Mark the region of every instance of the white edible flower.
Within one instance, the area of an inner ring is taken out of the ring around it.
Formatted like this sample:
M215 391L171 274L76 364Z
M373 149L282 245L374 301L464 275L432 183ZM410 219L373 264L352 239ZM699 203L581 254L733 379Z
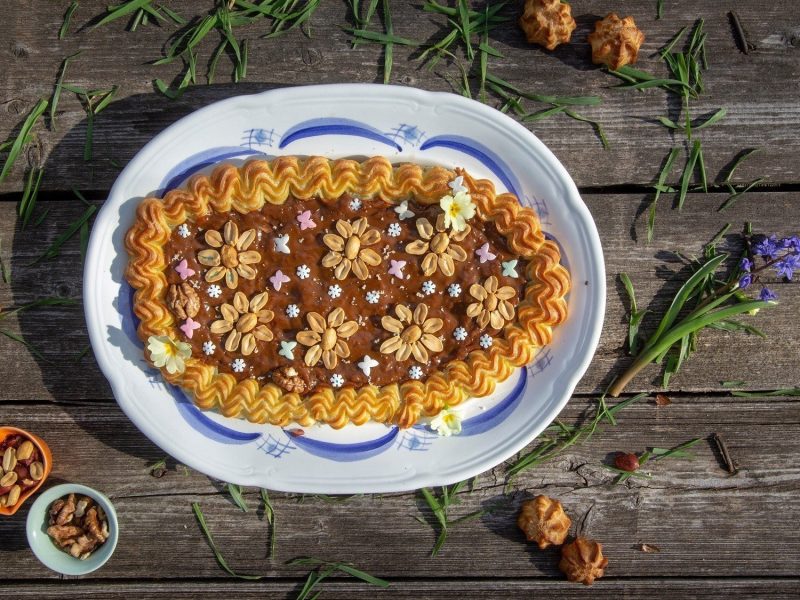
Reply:
M452 297L457 297L461 294L462 290L460 285L458 283L454 283L449 286L448 287L448 294Z
M426 280L422 285L422 292L426 295L430 295L436 292L436 287L435 283L431 280Z
M444 212L444 225L456 232L464 231L467 226L467 220L471 219L475 214L475 205L472 201L468 192L459 192L454 195L447 195L441 198L440 202L440 206Z
M396 207L394 209L397 214L399 219L403 220L414 217L416 213L414 213L408 209L408 201L403 201Z
M203 350L206 355L211 355L215 352L216 348L216 346L213 342L209 341L207 341L203 343Z
M447 437L461 433L462 428L461 423L461 411L456 408L447 407L430 422L430 427L440 435Z
M485 334L483 335L482 335L479 341L481 348L487 349L491 347L493 343L493 338L489 334Z
M174 340L167 336L150 336L148 339L148 349L150 353L150 359L157 368L165 367L169 374L183 373L185 369L185 360L191 356L191 346L187 343Z
M288 305L285 312L286 312L287 316L291 318L295 318L299 316L300 312L299 307L295 304L291 304L289 305Z
M274 239L275 251L286 254L290 254L290 250L288 246L289 240L289 234L285 234L278 236Z
M380 300L380 292L376 291L369 291L366 295L366 299L368 303L373 304L377 304Z
M330 377L330 381L331 385L335 388L340 388L344 383L344 379L342 375L335 373Z
M352 211L358 211L362 207L362 203L360 199L358 198L353 198L350 203L349 206Z
M190 235L190 231L187 224L184 223L179 226L177 230L180 237L184 238L188 238Z
M388 228L388 234L393 237L397 237L401 235L401 227L399 223L391 223Z
M518 274L516 268L518 263L518 259L513 259L511 260L502 262L502 275L513 278L518 278Z
M458 341L464 341L467 337L468 334L466 329L463 327L458 327L454 330L453 334L454 338Z
M411 379L417 380L421 378L423 374L421 367L415 365L409 368L408 374Z
M310 268L304 264L297 267L296 271L297 275L300 279L307 279L310 275Z
M231 364L231 366L234 372L239 373L243 372L246 366L246 364L244 360L240 358L236 358Z
M357 363L357 365L364 373L366 377L370 377L371 369L379 365L379 362L368 355L365 355L361 362Z
M339 297L342 293L342 289L338 284L334 284L334 285L329 286L328 293L329 296L334 299Z
M211 298L216 299L221 296L222 290L220 286L216 284L211 284L207 289L208 294Z
M279 355L283 356L289 360L294 360L293 352L296 347L298 343L293 340L282 340L280 343L281 348L278 352Z
M458 176L447 185L451 188L453 195L461 192L467 192L468 188L463 184L464 176Z

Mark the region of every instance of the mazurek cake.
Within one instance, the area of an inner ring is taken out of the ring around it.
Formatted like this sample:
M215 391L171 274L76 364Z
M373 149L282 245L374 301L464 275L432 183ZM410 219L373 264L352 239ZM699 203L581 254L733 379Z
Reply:
M143 200L125 240L130 259L125 275L135 290L133 305L147 360L160 370L167 381L184 389L200 408L273 425L326 423L336 428L373 421L408 427L470 397L487 395L516 369L531 361L538 349L551 341L553 328L565 319L570 279L560 260L558 246L544 237L536 214L510 193L496 194L492 182L474 179L465 170L392 163L378 156L364 161L282 157L269 161L253 160L240 167L221 163L210 176L195 175L183 188Z

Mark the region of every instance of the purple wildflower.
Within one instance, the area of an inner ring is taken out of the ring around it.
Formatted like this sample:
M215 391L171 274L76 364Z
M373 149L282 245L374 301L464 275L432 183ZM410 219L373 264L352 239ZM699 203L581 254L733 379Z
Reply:
M742 271L746 272L750 272L753 266L753 262L749 259L745 257L743 257L740 262L739 266Z
M774 264L774 268L778 276L782 276L791 281L795 269L800 269L800 255L796 254L788 254L783 258Z
M740 289L745 289L751 285L753 277L750 273L745 273L739 280L739 284L738 284Z
M754 243L753 248L754 254L769 259L774 259L777 255L779 248L779 244L776 234L769 237L764 236Z
M759 297L761 301L771 301L777 299L777 295L770 289L766 287L762 287Z
M800 252L800 236L795 235L781 239L781 244L784 248L792 250L795 252Z

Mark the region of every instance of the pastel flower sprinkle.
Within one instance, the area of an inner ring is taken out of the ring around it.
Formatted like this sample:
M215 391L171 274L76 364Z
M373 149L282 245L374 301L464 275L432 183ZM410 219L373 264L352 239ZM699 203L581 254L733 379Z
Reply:
M415 365L409 368L408 374L411 379L417 380L421 378L423 374L421 367Z
M211 355L215 352L216 348L216 346L213 342L209 341L205 341L207 342L204 342L202 347L205 354L206 355Z
M464 176L458 176L447 185L451 188L453 194L457 194L461 192L467 192L468 188L463 184Z
M456 283L452 283L452 284L448 286L448 293L450 297L457 297L461 294L462 290L460 284Z
M475 253L479 258L481 264L496 259L497 256L489 250L489 242L485 242Z
M369 291L366 295L366 299L368 303L373 304L377 304L380 300L380 292L376 291Z
M280 291L283 284L289 282L290 278L283 274L281 270L277 270L274 275L269 278L269 279L273 286L276 291Z
M239 373L243 372L246 366L245 360L238 358L231 363L231 367L235 373Z
M297 345L297 342L292 340L282 340L280 343L280 349L278 352L278 354L290 360L294 360L294 356L293 352Z
M207 293L211 298L216 299L221 296L222 290L220 286L215 284L211 284L207 289Z
M362 203L360 199L358 198L353 198L349 204L350 209L353 211L358 211L362 207Z
M181 330L187 338L192 339L193 337L193 332L201 327L200 323L196 322L189 316L184 323L180 327Z
M332 298L337 298L341 295L342 291L342 288L337 284L335 284L328 287L328 295Z
M399 219L403 220L414 217L416 214L409 210L408 205L408 201L404 201L394 208L394 209L397 214Z
M436 292L436 287L435 283L431 280L426 280L422 285L422 292L426 295L430 295Z
M316 227L316 223L312 219L311 211L307 210L297 214L297 218L301 231L311 228L312 229Z
M286 254L290 254L290 250L288 246L289 240L289 234L285 234L278 236L274 239L275 251Z
M493 344L493 338L489 334L485 334L480 337L479 343L482 349L486 349L490 348Z
M388 234L392 237L396 237L400 236L402 231L401 227L399 223L391 223L388 228Z
M365 355L361 361L357 365L364 373L366 377L370 377L371 369L378 366L379 362L368 355Z
M330 381L331 385L335 388L339 388L344 384L344 380L343 376L337 373L335 373L330 377Z
M190 231L188 225L184 223L179 226L177 230L178 234L184 239L189 237L190 235Z
M453 333L453 337L458 341L464 341L467 337L468 334L466 329L463 327L457 327Z
M288 317L293 318L295 318L299 316L300 312L299 307L295 304L292 304L288 305L285 311Z
M301 279L307 279L310 275L310 268L304 264L297 267L296 272L297 276Z
M518 278L518 274L516 268L518 263L518 259L513 259L511 260L502 262L502 275L513 278Z
M391 260L391 266L388 272L388 274L393 276L399 279L403 279L403 268L407 265L406 261Z
M447 407L437 415L430 423L430 427L441 436L447 437L460 434L462 429L461 420L461 410Z
M189 267L186 259L183 259L175 268L175 270L180 276L183 281L187 279L197 272Z

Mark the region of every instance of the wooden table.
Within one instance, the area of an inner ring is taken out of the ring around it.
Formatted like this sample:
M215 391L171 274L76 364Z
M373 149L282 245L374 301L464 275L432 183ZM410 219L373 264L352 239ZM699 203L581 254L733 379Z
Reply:
M147 468L165 456L122 415L90 353L81 306L36 309L2 320L0 326L23 336L42 356L9 339L0 339L0 422L33 429L51 444L56 464L48 485L64 481L82 482L107 492L119 510L121 537L115 555L102 570L67 585L38 562L27 547L24 526L27 509L0 521L0 560L4 593L24 597L294 597L308 570L284 564L297 555L347 561L392 583L386 592L341 576L325 584L325 598L422 597L530 598L541 592L570 597L586 593L582 586L566 583L557 569L557 553L526 544L514 521L521 501L541 492L562 499L579 532L602 541L610 561L606 576L591 589L599 597L796 597L800 574L800 405L797 398L776 396L733 397L721 382L742 379L746 390L762 391L799 386L800 298L796 283L779 285L781 304L748 320L769 338L719 331L704 331L696 353L669 385L670 406L657 407L652 397L623 411L616 427L605 426L591 440L520 476L506 493L503 466L481 475L452 516L490 508L483 517L454 526L439 557L429 557L435 536L426 504L414 493L336 499L273 493L277 525L277 556L266 558L270 530L258 506L257 490L245 490L252 511L241 513L217 482L167 460L167 474L156 479ZM574 177L601 233L608 275L608 308L598 354L560 418L573 423L593 407L600 391L630 362L624 351L627 303L616 275L625 270L635 282L641 305L652 309L643 326L649 332L687 272L670 251L694 254L727 222L733 225L721 247L738 252L736 232L749 220L760 233L796 234L800 225L800 6L793 0L750 1L667 0L663 19L655 20L656 1L573 0L578 26L571 44L550 53L526 44L514 21L495 30L492 42L505 56L490 59L491 72L528 90L560 95L597 94L604 103L581 111L602 123L612 147L604 151L590 126L561 115L530 124ZM153 90L152 79L177 77L180 65L152 66L173 26L124 31L124 20L95 29L84 27L108 3L82 0L65 40L56 39L67 2L6 1L0 27L0 140L13 136L38 97L50 98L62 58L81 49L69 67L67 82L90 89L120 85L116 100L96 118L93 161L82 160L87 116L73 93L63 93L55 130L39 126L35 141L0 188L0 255L12 272L11 284L0 284L2 309L53 296L80 300L82 276L79 237L67 242L59 257L30 265L85 209L70 190L76 187L99 207L119 170L154 134L193 110L228 97L289 85L381 81L381 46L349 47L347 3L325 0L313 18L313 38L294 31L276 39L258 39L264 28L252 30L247 79L231 84L229 58L223 56L216 85L197 85L173 102ZM646 208L663 158L681 140L653 120L677 107L662 89L642 92L613 90L617 80L591 64L585 39L596 17L612 10L631 12L647 37L638 67L665 75L663 63L652 55L681 27L705 17L709 62L705 93L691 105L697 117L726 106L728 117L701 133L709 176L717 182L740 150L762 148L737 170L736 181L768 178L725 213L717 211L727 192L690 193L683 211L672 210L670 194L660 202L654 243L645 242ZM652 478L613 485L614 474L600 467L612 451L667 447L716 432L723 436L740 471L728 474L711 442L698 444L694 460L665 461L652 467ZM434 90L452 90L443 73L456 74L453 64L421 69L413 49L396 46L392 83ZM392 2L396 34L422 40L437 40L444 19L420 12L420 2ZM21 231L15 212L29 165L45 167L37 211L49 211L40 225ZM220 569L191 512L191 502L199 501L218 544L235 570L269 575L258 583L232 580ZM747 55L738 50L727 12L734 8L755 47ZM625 392L659 392L660 370L651 366ZM185 17L210 8L213 3L184 0L167 3ZM210 40L201 48L201 74L213 47ZM659 553L641 552L642 543L659 546Z

